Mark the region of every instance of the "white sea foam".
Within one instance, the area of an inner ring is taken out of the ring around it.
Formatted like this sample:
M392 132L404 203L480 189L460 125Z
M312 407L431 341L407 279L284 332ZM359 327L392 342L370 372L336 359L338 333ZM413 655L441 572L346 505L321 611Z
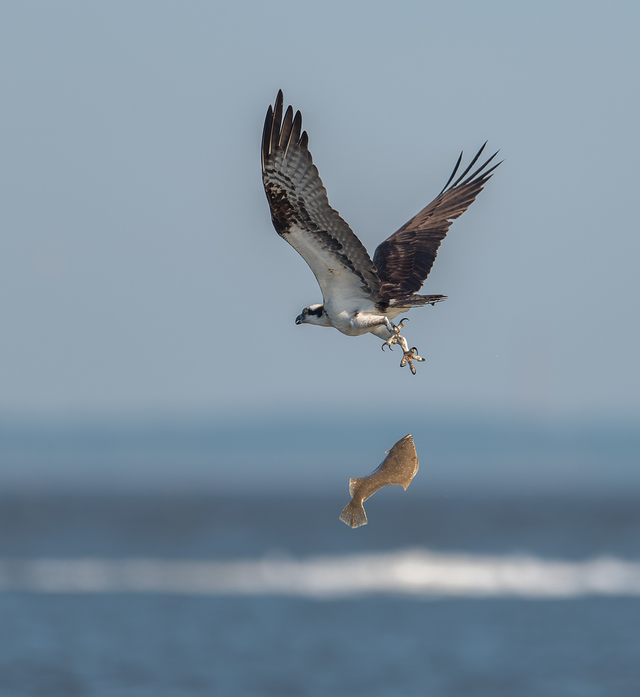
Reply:
M0 559L0 590L14 590L38 593L163 593L187 595L280 595L319 598L351 597L368 594L396 594L426 597L469 597L574 598L591 595L623 596L640 596L640 563L603 557L578 562L545 559L523 555L492 556L444 553L416 550L379 554L321 557L298 560L283 557L228 561L191 561L136 558L122 559Z

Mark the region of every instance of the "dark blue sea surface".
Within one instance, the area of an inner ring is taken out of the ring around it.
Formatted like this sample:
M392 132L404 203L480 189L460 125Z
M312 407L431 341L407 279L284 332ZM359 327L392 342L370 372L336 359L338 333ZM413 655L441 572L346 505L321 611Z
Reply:
M0 659L0 695L114 696L241 695L373 696L377 697L470 696L637 697L640 681L640 600L620 599L558 601L462 600L433 602L388 598L375 598L328 602L269 597L201 598L162 596L56 596L9 594L0 596L2 655Z
M61 495L28 494L0 496L0 557L105 557L144 556L177 558L243 558L281 552L298 556L376 552L418 547L436 550L499 554L525 552L547 557L579 559L606 554L640 561L640 505L637 496L569 497L429 497L413 495L413 487L405 492L399 487L387 487L365 503L370 523L353 531L337 519L343 507L349 500L346 490L332 496L254 494L249 496L212 494L100 495L94 493Z
M545 600L498 598L417 599L398 595L376 595L328 600L268 595L205 595L106 593L38 593L10 590L0 593L0 695L104 696L265 695L408 697L530 697L636 697L640 692L640 597L586 597ZM159 558L171 560L253 559L282 555L300 558L419 548L445 552L500 555L527 553L546 558L577 561L602 556L635 561L640 559L640 509L633 498L427 499L389 488L366 503L370 525L353 531L337 520L346 498L187 496L16 495L0 498L0 559L86 559Z

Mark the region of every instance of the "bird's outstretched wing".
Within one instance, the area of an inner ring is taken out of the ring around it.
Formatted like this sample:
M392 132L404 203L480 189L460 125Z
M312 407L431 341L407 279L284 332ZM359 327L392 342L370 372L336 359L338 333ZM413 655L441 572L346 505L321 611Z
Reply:
M349 299L376 298L381 287L373 264L365 248L347 224L329 204L328 197L308 148L308 135L302 131L302 118L299 110L294 116L292 106L288 107L283 119L283 92L279 91L273 108L269 105L264 126L262 144L262 170L264 187L271 211L272 222L277 232L299 252L312 270L321 288L325 304L338 294L347 305Z
M439 247L453 221L464 213L479 194L499 163L488 169L486 168L498 153L495 153L471 174L468 174L480 157L487 143L485 143L465 170L456 181L452 182L458 171L462 158L461 153L451 176L441 193L427 206L386 240L377 247L373 261L382 284L380 295L381 300L397 299L409 296L419 290L431 270Z

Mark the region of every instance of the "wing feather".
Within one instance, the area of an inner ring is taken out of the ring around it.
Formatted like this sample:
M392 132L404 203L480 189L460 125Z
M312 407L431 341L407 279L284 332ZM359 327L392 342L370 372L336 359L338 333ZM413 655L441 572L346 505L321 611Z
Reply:
M365 248L347 224L329 204L327 194L308 148L307 132L302 132L302 118L299 110L294 117L292 107L288 107L282 120L283 94L279 91L273 109L270 105L265 120L262 142L262 165L263 183L271 212L272 222L278 234L290 243L303 257L314 273L320 285L326 305L331 295L338 293L376 300L380 289L380 282L370 257Z
M406 297L418 291L427 277L435 260L439 246L446 235L453 221L462 215L476 198L500 162L487 170L497 153L493 155L467 177L485 148L485 143L461 175L452 183L463 159L461 154L447 183L439 195L427 206L386 240L380 244L376 250L373 261L382 284L380 300L388 300Z
M293 110L290 105L286 111L278 141L278 147L286 151L292 131L293 119Z

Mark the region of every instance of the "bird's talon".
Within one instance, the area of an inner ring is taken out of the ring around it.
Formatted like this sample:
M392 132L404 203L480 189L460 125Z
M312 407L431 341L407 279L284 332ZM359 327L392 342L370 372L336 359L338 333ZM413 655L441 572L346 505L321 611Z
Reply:
M418 353L417 347L412 347L410 350L411 356L413 360L416 360L420 362L424 362L426 360L425 359L419 356Z
M416 347L413 347L405 352L400 364L400 367L403 367L408 364L413 375L416 375L417 373L415 366L413 365L413 361L423 362L426 360L418 355Z
M400 367L404 367L408 364L413 375L416 375L416 369L412 362L415 361L422 362L426 360L419 356L418 353L417 347L408 348L405 338L400 335L400 331L406 321L408 321L407 318L403 318L398 325L393 325L393 334L387 341L383 342L382 347L383 352L387 345L392 352L392 344L399 344L403 351L403 356L400 363Z

